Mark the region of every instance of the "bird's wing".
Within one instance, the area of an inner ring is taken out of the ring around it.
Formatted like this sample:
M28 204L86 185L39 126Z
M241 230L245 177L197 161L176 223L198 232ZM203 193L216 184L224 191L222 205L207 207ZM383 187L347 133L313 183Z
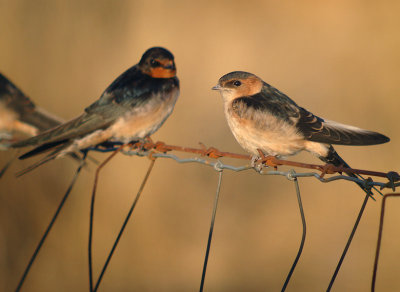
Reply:
M99 129L103 129L110 125L114 121L111 119L105 119L100 115L84 113L80 116L70 121L51 129L40 134L34 137L29 138L25 140L14 143L12 147L16 148L34 145L49 144L76 138L81 137L87 134Z
M25 123L32 125L37 128L40 132L53 128L65 122L64 120L60 118L48 113L42 109L37 107L36 107L34 111L28 114L23 114L20 116L20 120Z
M132 108L140 106L150 100L153 95L151 91L152 87L148 86L149 78L138 70L135 65L122 74L107 88L99 99L91 105L85 109L85 113L78 117L57 127L42 133L34 137L16 143L11 146L18 148L31 145L51 144L55 142L57 146L59 141L64 141L81 137L100 129L105 129L115 122L115 120L132 110Z
M297 108L298 119L296 125L300 133L302 133L306 139L310 141L324 143L328 144L347 145L361 146L364 145L374 145L388 142L391 139L379 133L343 124L328 120L324 120L314 115L303 108Z
M43 152L47 150L53 150L52 152L43 158L33 164L22 170L16 173L17 177L21 176L52 160L52 159L56 158L59 153L60 152L67 147L73 143L71 141L61 144L53 145L55 146L42 151L38 151L41 146L27 153L20 157L18 158L20 159L24 159ZM69 153L71 154L75 154L78 161L82 160L81 159L76 153ZM48 144L46 144L42 145L46 145Z
M35 106L35 104L17 87L8 79L4 75L0 74L0 101L7 109L11 111L15 114L19 121L35 127L41 132L48 129L52 128L64 122L63 120L59 118L47 113L43 110Z
M35 107L34 103L18 88L10 81L4 75L0 74L0 102L5 103L6 107L18 114L25 113L29 113L34 111Z
M153 87L151 83L155 81L147 75L144 74L138 69L137 64L124 72L108 86L99 99L91 105L85 109L85 112L90 113L96 113L101 115L104 117L115 116L115 114L120 114L119 107L120 109L133 108L141 105L147 102L152 96L151 91ZM113 111L108 110L111 106L115 106Z
M262 91L255 95L237 99L237 101L245 103L247 108L250 107L254 110L266 114L272 115L284 122L297 128L298 133L303 135L304 139L311 141L329 144L346 145L373 145L388 142L389 138L376 132L366 130L351 126L346 125L323 119L300 107L292 100L287 96L275 88L265 83L264 84ZM265 125L258 123L261 127Z

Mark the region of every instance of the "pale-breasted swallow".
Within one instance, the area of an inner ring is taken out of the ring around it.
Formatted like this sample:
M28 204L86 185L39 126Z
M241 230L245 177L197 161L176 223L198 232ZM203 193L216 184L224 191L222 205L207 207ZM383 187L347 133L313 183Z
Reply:
M338 166L349 167L331 145L373 145L388 142L390 138L378 133L324 119L314 115L305 109L299 106L287 96L255 75L247 72L236 71L225 75L219 79L218 85L211 89L220 91L224 104L225 115L230 128L236 139L243 148L255 156L259 156L258 148L266 155L281 157L293 155L303 150L309 151L325 162ZM355 176L350 173L348 175Z
M173 54L166 49L161 47L154 47L147 50L143 55L139 63L133 66L119 76L103 93L98 100L85 109L84 113L78 117L55 128L29 139L13 144L13 147L22 147L32 145L37 146L33 150L21 156L21 160L49 150L54 150L36 165L37 166L51 159L63 156L67 153L79 151L107 142L117 142L126 143L139 140L149 136L159 129L172 112L179 93L179 81L176 75L176 68Z
M46 112L42 109L38 107L18 88L8 79L4 75L0 74L0 150L5 150L9 149L12 143L22 140L59 125L64 122L61 118L56 117Z

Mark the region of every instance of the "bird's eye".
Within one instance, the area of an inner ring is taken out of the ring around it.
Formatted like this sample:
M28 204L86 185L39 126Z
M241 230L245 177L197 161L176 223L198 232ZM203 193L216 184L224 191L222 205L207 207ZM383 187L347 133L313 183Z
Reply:
M239 80L235 80L233 83L234 86L238 87L242 84Z
M150 60L150 64L153 68L154 67L160 66L160 64L157 60L153 59Z

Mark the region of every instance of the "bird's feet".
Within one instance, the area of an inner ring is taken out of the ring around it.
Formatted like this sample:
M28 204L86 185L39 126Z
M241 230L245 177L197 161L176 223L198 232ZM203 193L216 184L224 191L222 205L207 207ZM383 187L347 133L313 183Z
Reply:
M260 156L256 155L252 155L251 160L251 167L255 169L254 170L258 172L259 173L260 173L263 167L262 158Z
M252 155L251 160L251 165L257 172L261 173L263 167L273 167L276 172L279 164L276 163L277 156L270 156L272 155L265 156L265 154L259 149L257 149L259 155Z
M130 149L126 151L125 150L125 154L131 153L135 153L135 155L144 156L146 156L148 153L152 148L154 143L151 138L147 136L148 137L141 138L137 140L133 141L132 141L129 143L130 147Z

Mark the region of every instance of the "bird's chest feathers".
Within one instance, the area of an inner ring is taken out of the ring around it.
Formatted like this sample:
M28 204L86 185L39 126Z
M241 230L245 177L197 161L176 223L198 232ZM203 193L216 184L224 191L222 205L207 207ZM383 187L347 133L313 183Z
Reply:
M114 139L124 142L128 142L135 139L143 138L152 134L161 126L171 113L177 98L178 94L174 92L170 94L162 99L158 97L154 97L153 100L148 102L144 105L135 107L129 112L119 118L111 128L112 135Z
M285 124L270 113L266 111L258 111L240 104L233 103L229 106L225 108L225 113L230 127L235 136L243 136L244 133L252 133L256 135L260 138L262 137L267 138L269 137L273 139L276 134L282 135L286 131Z
M275 155L290 155L298 151L298 148L301 148L299 137L296 128L275 116L267 111L261 111L252 109L240 104L233 103L225 107L225 112L228 123L235 137L241 146L246 150L254 154L258 154L257 148L263 150L266 154Z

